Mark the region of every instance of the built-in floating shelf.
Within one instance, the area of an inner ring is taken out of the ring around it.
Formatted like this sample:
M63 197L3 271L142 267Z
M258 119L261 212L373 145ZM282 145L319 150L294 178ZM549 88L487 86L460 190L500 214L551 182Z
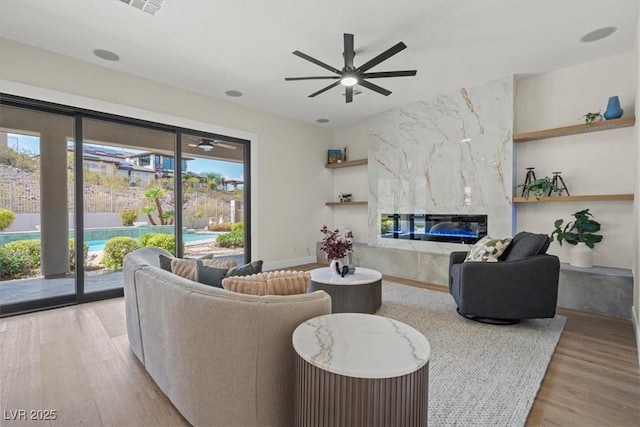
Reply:
M349 202L325 202L326 206L330 206L349 205L366 205L369 203L366 201L353 201Z
M368 159L364 158L366 159L359 159L347 161L345 161L338 163L325 164L326 169L327 168L339 168L355 166L361 165L365 165L368 163Z
M609 195L592 195L570 196L545 196L537 198L533 196L527 198L523 197L513 197L513 203L524 203L547 202L557 202L580 201L634 201L634 194L611 194Z
M525 133L515 134L513 138L514 142L524 142L557 137L614 129L634 126L635 122L635 116L629 116L611 120L604 120L593 123L589 125L585 124L575 125L557 128L543 130Z

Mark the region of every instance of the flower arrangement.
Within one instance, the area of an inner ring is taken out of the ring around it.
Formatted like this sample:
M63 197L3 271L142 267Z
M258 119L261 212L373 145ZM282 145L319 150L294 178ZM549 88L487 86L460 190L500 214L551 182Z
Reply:
M326 255L328 260L340 259L346 256L347 254L352 252L352 245L353 233L348 230L342 234L340 233L339 229L329 230L327 226L324 224L320 231L324 234L320 248Z

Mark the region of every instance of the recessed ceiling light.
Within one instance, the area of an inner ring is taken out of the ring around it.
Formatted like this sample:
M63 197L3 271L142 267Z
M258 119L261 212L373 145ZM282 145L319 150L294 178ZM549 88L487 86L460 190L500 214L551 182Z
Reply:
M121 58L118 55L110 51L102 49L97 49L92 52L96 55L96 56L102 59L109 61L117 61Z
M327 123L331 120L325 118L321 118L316 120L317 123Z
M242 92L241 92L237 90L229 90L225 91L225 93L227 96L234 97L239 97L243 95Z
M613 34L617 29L617 27L611 26L609 27L605 27L597 29L586 34L580 38L580 42L592 42L603 39Z

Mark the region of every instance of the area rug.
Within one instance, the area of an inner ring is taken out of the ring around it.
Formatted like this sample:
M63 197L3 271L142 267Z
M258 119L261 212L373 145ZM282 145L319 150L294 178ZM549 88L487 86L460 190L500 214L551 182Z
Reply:
M552 319L525 320L516 325L506 326L487 325L468 320L457 314L454 299L447 293L434 291L383 281L382 294L382 306L376 314L404 322L421 332L427 337L431 347L429 382L429 426L524 426L528 415L566 321L566 317L558 316Z

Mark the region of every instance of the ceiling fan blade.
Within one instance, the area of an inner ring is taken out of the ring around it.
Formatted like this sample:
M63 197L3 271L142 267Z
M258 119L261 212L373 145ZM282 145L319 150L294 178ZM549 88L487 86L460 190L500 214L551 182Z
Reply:
M334 80L336 79L340 79L340 76L319 76L315 77L288 77L284 79L287 81L308 80L330 79Z
M344 54L345 68L348 69L353 69L353 61L355 53L354 50L354 35L345 33L344 36L344 51L343 56Z
M314 97L326 91L335 87L340 84L340 81L336 81L330 85L308 96L310 97Z
M406 45L402 42L397 43L397 44L375 57L358 68L358 72L364 72L382 62L406 48Z
M375 78L397 77L408 76L415 76L418 70L407 70L405 71L399 71L381 72L365 73L361 76L366 79Z
M350 86L346 87L346 103L351 103L353 100L353 86Z
M238 147L231 145L220 142L214 142L213 145L217 147L234 150Z
M311 57L301 52L296 50L293 54L313 63L334 73L338 74L342 73L339 70L314 58Z
M387 96L392 93L392 92L385 89L372 83L368 82L365 80L361 80L358 84L364 87L376 92L385 96Z

